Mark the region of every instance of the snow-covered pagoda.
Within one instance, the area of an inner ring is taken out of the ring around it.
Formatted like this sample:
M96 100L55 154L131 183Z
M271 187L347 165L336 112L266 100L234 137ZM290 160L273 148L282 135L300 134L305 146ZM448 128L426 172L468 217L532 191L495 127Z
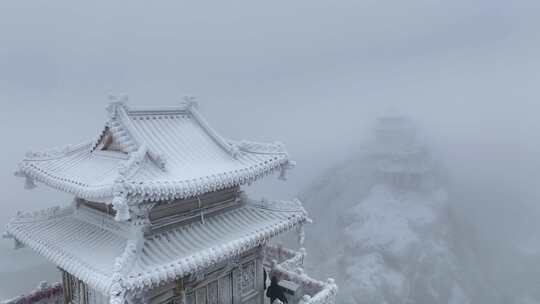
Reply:
M303 225L310 221L299 200L286 201L250 200L241 188L276 171L282 179L293 164L282 145L228 140L218 134L199 114L196 103L189 100L177 108L155 109L134 109L117 99L108 106L109 118L96 140L81 144L43 152L28 152L15 175L25 177L25 188L34 188L37 182L71 194L75 197L72 204L31 213L20 212L7 226L6 236L14 239L18 247L29 247L56 264L62 273L61 291L57 298L24 301L24 296L5 303L175 303L198 304L264 304L264 271L270 276L277 276L288 292L292 302L313 303L334 303L337 287L331 279L325 282L314 280L304 274L302 268L305 250L294 251L270 244L270 239L290 230L297 230L299 242L303 242ZM48 295L46 288L35 293Z

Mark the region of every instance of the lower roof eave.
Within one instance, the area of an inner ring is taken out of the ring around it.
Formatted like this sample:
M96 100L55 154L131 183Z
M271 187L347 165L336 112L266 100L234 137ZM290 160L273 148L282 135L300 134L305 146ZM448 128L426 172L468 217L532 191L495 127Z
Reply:
M198 253L183 259L151 270L147 272L128 277L123 279L124 287L128 290L137 291L150 289L166 282L172 282L180 278L183 278L199 271L233 259L252 249L265 244L272 238L305 223L310 221L306 215L296 216L293 221L284 222L277 227L263 231L259 231L259 235L247 236L243 238L225 245Z
M102 275L98 273L93 269L86 267L75 261L77 259L66 254L60 255L55 253L43 243L37 243L29 240L28 237L21 233L11 230L8 224L8 229L6 233L15 240L35 251L40 255L44 257L52 263L56 265L61 269L75 276L92 288L106 295L110 293L112 282L111 278L105 275Z
M116 226L109 228L109 224L87 216L85 210L72 206L65 208L56 208L25 214L20 214L7 225L7 233L21 243L36 251L56 265L80 279L96 290L106 295L118 288L134 291L151 288L181 278L223 262L234 259L243 253L266 243L270 239L284 232L295 228L309 221L307 214L298 200L288 201L250 201L244 206L190 225L180 229L173 230L144 239L140 249L130 248L134 240L119 232ZM118 258L124 261L126 266L115 270Z
M13 239L17 242L35 251L61 269L75 276L96 290L106 295L110 292L112 284L111 276L91 266L88 261L79 257L73 252L58 244L58 240L61 240L68 235L76 231L81 232L79 227L68 226L69 219L74 217L74 206L64 207L65 208L55 207L30 213L18 213L17 217L13 219L7 224L5 235ZM48 222L58 226L51 228L46 226ZM78 251L81 251L82 246L78 246ZM86 223L83 220L79 223ZM64 227L67 229L57 229Z

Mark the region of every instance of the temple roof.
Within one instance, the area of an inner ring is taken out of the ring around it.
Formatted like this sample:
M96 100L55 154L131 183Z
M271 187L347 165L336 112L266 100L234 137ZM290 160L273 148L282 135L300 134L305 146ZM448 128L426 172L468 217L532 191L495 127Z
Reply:
M199 269L203 269L235 257L265 242L270 238L303 223L307 220L307 216L300 202L296 201L262 202L250 202L239 208L169 231L143 238L142 234L130 229L130 225L124 222L117 222L83 206L78 207L56 208L29 214L20 214L7 225L7 235L36 251L67 271L103 293L109 294L118 281L127 290L153 287L161 283L194 273Z
M73 146L42 152L29 152L20 164L17 174L27 178L27 185L32 186L34 180L55 188L89 200L109 202L116 196L134 202L176 199L189 197L229 187L252 182L276 170L284 170L292 166L284 147L279 143L272 144L227 140L212 129L199 113L195 104L189 102L179 107L162 109L131 109L121 102L114 102L107 108L111 117L96 140Z

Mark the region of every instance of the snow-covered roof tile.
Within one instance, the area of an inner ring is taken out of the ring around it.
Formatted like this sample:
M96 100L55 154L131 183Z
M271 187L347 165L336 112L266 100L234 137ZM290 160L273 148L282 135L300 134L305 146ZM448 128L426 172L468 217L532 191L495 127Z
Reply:
M92 200L111 200L118 183L137 201L182 198L198 195L207 192L252 182L278 169L283 171L292 165L283 146L279 143L269 144L242 141L236 142L225 139L212 129L191 103L178 108L141 110L130 109L122 103L113 103L109 106L110 120L96 141L72 148L62 149L53 153L29 153L19 166L19 175L26 177L30 184L35 180L60 190L75 194L76 196Z
M55 208L40 212L27 214L20 214L7 225L7 233L21 243L29 247L60 267L73 274L97 289L107 292L110 284L110 277L115 258L121 255L125 248L127 239L112 229L107 228L106 224L103 220L101 225L97 225L84 217L88 216L76 212L72 206L63 209ZM113 225L122 225L122 223L112 222Z
M127 276L126 284L132 288L145 286L149 287L154 282L161 282L163 276L170 280L193 273L202 267L204 269L222 261L230 259L263 243L267 240L306 221L307 217L301 204L293 204L289 201L288 206L295 205L295 209L268 208L263 205L250 204L232 211L208 219L179 229L162 233L145 240L144 247L133 263L131 272Z
M101 217L97 218L96 211L82 207L78 209L72 207L35 214L20 215L8 224L7 233L18 241L35 250L56 264L102 292L109 293L114 282L110 279L120 272L122 284L128 289L134 289L151 287L164 281L170 281L237 256L267 241L268 239L307 221L307 216L300 202L251 202L234 210L207 218L202 222L198 222L169 231L151 236L134 245L137 241L127 228L128 224L115 222ZM122 267L118 267L119 260Z

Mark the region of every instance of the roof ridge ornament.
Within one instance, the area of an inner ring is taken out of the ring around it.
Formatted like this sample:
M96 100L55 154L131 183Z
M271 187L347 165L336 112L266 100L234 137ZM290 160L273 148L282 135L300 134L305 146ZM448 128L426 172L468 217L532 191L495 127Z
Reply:
M240 147L235 143L229 143L230 147L230 148L229 152L234 159L238 159L240 152Z
M114 219L117 221L126 221L130 219L129 208L127 204L127 189L125 188L124 179L119 178L115 181L113 193L112 207L116 210L116 214Z
M126 94L117 94L119 95L110 94L108 97L109 100L109 104L106 109L109 113L110 118L112 119L116 118L117 112L119 107L127 108L126 104L129 100L129 96Z
M186 109L196 120L199 124L206 132L210 136L235 159L239 156L240 152L241 152L237 144L232 144L226 140L215 131L206 121L200 114L198 110L198 103L195 96L184 96L183 100L184 100L183 104L185 105Z
M167 160L166 156L164 154L153 152L155 151L149 150L147 152L149 157L160 169L165 170L166 170Z
M129 153L129 157L127 160L120 164L119 169L119 174L122 178L126 178L129 173L134 169L140 167L141 164L149 150L148 149L146 145L141 145L136 151Z
M273 154L280 153L288 155L288 154L283 143L278 141L271 143L253 141L243 140L238 141L232 140L228 140L228 142L231 146L236 145L241 151L248 152L264 154Z
M13 248L14 249L20 249L25 247L25 245L23 243L10 233L6 231L2 234L2 238L7 239L12 239L14 243Z
M183 103L186 107L187 110L191 110L192 108L197 109L198 109L199 105L197 99L196 101L197 97L196 96L192 96L186 95L187 96L183 96Z
M15 176L20 177L24 177L25 179L25 183L24 188L28 190L36 188L37 186L34 180L34 178L27 173L20 169L14 173Z
M296 167L296 162L291 160L287 160L286 162L280 165L280 173L278 179L286 181L287 179L287 174L288 170L290 170Z
M112 203L113 207L117 212L115 218L116 221L126 221L131 218L129 210L128 201L128 191L127 186L125 182L128 174L140 167L148 151L147 147L144 145L134 152L130 153L129 159L123 162L118 169L118 178L114 181L113 192L113 198Z
M110 294L111 299L109 303L118 304L125 304L126 290L124 283L124 278L127 271L129 267L135 259L138 253L141 248L141 242L143 242L141 235L140 234L133 239L128 240L123 252L120 256L116 258L114 264L113 269L112 282Z

